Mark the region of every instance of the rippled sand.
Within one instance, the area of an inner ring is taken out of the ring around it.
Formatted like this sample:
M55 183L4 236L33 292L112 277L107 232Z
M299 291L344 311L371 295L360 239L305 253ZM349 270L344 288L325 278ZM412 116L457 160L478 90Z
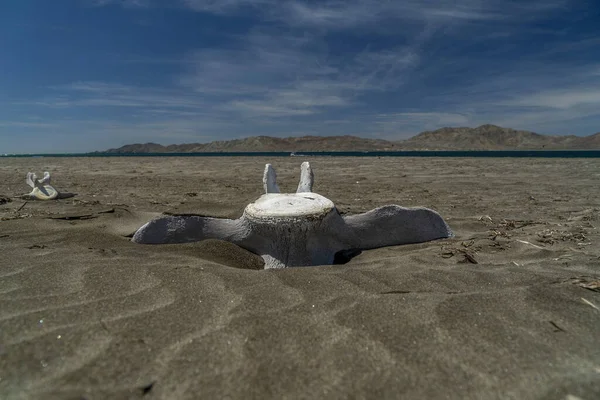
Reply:
M27 192L25 172L50 170L56 189L78 193L74 198L48 202L26 202L16 199L0 206L0 399L177 399L262 398L566 399L569 394L585 400L600 398L600 294L593 286L600 278L600 160L397 158L131 158L34 158L0 160L0 195L11 197ZM261 194L264 163L274 164L282 190L295 191L301 161L309 160L315 172L315 191L331 199L342 212L357 213L386 204L430 207L442 213L457 235L454 239L366 251L342 265L263 271L261 258L226 242L212 241L183 245L146 246L131 243L126 236L161 211L186 212L233 218Z

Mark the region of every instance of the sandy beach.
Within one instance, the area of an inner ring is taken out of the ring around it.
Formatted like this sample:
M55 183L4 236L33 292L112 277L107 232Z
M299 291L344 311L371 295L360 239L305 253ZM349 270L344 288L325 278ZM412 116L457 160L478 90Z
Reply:
M0 399L380 399L600 399L600 159L349 158L295 157L265 159L258 157L101 157L95 158L0 158L0 195L12 201L0 205ZM140 245L129 242L132 232L162 212L189 213L237 219L246 205L261 196L264 163L274 164L282 191L296 191L301 161L310 161L315 174L314 191L332 200L342 213L359 213L387 204L430 207L442 214L457 236L451 239L364 251L343 265L263 270L261 258L232 244L214 240L182 245ZM55 189L77 194L71 198L45 202L25 201L15 197L30 191L24 181L27 171L50 171Z

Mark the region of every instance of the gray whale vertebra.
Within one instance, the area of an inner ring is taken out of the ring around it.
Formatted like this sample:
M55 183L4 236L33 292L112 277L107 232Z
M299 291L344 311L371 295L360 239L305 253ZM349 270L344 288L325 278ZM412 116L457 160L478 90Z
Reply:
M161 216L142 226L133 236L132 242L147 244L180 243L193 242L208 239L219 239L229 241L261 256L265 260L265 269L332 264L336 253L347 250L364 250L387 246L416 243L451 237L452 231L440 215L434 211L423 207L406 208L395 205L383 206L362 214L341 216L331 200L312 192L314 176L308 161L301 165L301 179L296 193L279 193L275 172L270 163L266 165L262 182L266 193L245 208L243 215L236 220L196 216Z

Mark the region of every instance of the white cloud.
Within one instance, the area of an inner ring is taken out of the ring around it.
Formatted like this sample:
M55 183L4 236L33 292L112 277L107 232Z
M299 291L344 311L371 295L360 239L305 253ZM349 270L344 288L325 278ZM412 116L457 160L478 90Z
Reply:
M298 108L275 105L262 101L233 101L222 108L225 110L230 110L238 112L250 117L283 117L296 116L309 115L315 112L307 108Z
M514 100L512 104L520 106L531 107L540 107L558 109L569 109L580 106L595 106L600 108L600 86L597 88L585 88L554 90L550 90L528 95L524 95Z
M67 85L57 86L51 87L54 89L62 89L85 92L96 93L128 93L132 92L132 87L130 86L119 84L103 82L99 82L89 81L83 82L75 82Z
M127 8L132 7L148 7L152 0L83 0L92 6L100 7L114 4L116 5L120 5Z
M404 113L380 114L376 116L378 123L385 124L389 123L404 124L420 124L440 126L451 126L464 125L469 123L469 116L461 114L442 112L402 112Z
M223 15L246 15L250 11L257 13L267 20L280 22L296 27L308 27L341 30L360 26L365 27L377 28L377 21L394 20L396 24L408 21L425 21L438 23L468 21L495 20L508 20L514 22L539 18L545 13L568 8L570 0L534 0L530 1L512 0L457 0L450 2L443 0L321 0L317 2L302 0L131 0L86 0L90 5L101 6L116 4L126 7L145 7L152 6L173 7L178 4L193 11Z
M56 127L56 123L44 122L19 121L0 121L0 127L4 127L35 128L49 128Z
M382 136L391 139L399 139L406 138L425 130L433 130L441 127L452 126L470 126L477 122L471 117L473 116L458 113L442 112L402 112L398 113L392 113L375 115L372 130Z
M209 97L216 103L220 103L223 110L238 111L246 117L275 117L309 115L325 112L329 109L356 105L364 93L393 91L403 84L409 71L419 64L418 48L407 46L378 51L367 50L341 58L332 55L321 37L312 35L261 31L253 31L237 40L237 50L225 49L219 50L215 49L197 50L191 54L186 65L187 73L178 81L184 88Z
M239 8L251 6L256 8L263 7L273 7L278 4L279 0L180 0L184 5L195 11L222 14L233 12L237 12Z
M395 20L397 24L406 21L455 22L473 20L500 20L504 19L523 20L539 18L541 14L563 8L568 4L568 0L539 0L527 2L512 0L457 0L450 3L443 0L406 0L402 1L368 0L322 0L318 2L310 2L299 0L181 0L184 5L195 11L222 14L235 14L242 13L249 7L262 13L264 18L280 21L292 26L317 27L339 30L359 26L365 26L381 20Z
M78 107L119 107L169 109L195 109L202 110L209 106L203 98L193 93L186 93L180 90L138 87L111 83L89 81L91 82L76 82L68 85L52 87L56 94L34 102L36 105L59 108Z

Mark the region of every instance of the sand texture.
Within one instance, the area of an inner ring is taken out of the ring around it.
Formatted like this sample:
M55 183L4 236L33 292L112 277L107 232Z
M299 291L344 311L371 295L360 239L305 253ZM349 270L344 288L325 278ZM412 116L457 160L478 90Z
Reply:
M600 399L600 159L312 158L161 158L125 157L121 158L0 158L0 399L399 399ZM456 238L415 245L397 246L365 251L341 265L264 271L261 258L229 243L215 240L183 245L142 245L131 243L127 236L162 211L234 218L261 195L264 163L273 163L282 192L296 192L301 161L310 161L315 174L314 191L332 200L343 214L363 212L387 204L429 207L441 213L456 234ZM24 181L27 171L50 171L56 190L76 193L76 197L46 202L24 201L14 197L30 191Z

